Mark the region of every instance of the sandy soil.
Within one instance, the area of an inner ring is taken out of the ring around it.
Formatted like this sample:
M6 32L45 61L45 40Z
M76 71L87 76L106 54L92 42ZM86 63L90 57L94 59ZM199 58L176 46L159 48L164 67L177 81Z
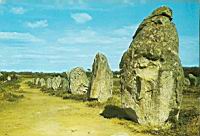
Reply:
M1 102L0 106L0 136L146 136L143 134L135 133L129 129L118 123L119 119L106 119L99 115L103 111L99 109L91 108L87 107L85 103L72 100L62 100L61 98L50 96L39 91L39 89L31 89L24 83L22 83L22 88L24 91L24 95L25 97L16 103Z

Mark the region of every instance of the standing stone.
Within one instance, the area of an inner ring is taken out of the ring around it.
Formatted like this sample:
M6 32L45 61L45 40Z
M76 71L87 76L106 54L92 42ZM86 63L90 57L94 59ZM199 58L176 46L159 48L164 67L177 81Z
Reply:
M44 79L42 77L39 81L40 87L44 87L46 84Z
M62 84L61 87L62 85L62 90L66 91L67 93L69 90L69 81L67 79L63 78L62 80Z
M52 88L55 90L59 89L61 85L61 82L62 80L60 76L56 77L55 76L52 80Z
M35 85L39 85L40 78L36 78L35 83Z
M108 98L112 97L113 78L113 74L109 66L106 56L105 56L102 54L98 53L95 57L94 62L92 68L92 76L89 94L89 98L92 99L96 99L100 102L104 102L107 101Z
M46 82L46 85L48 89L52 88L52 82L51 78L48 78Z
M191 84L189 79L188 78L184 78L184 86L187 87L191 85L189 84Z
M11 81L11 76L8 76L7 79L7 81Z
M192 74L189 74L188 76L192 86L197 86L198 82L198 81L197 77Z
M136 112L137 119L140 124L161 125L170 118L177 118L179 113L180 106L182 98L182 89L184 78L183 70L181 66L180 60L178 54L178 48L179 44L178 35L174 23L172 23L172 10L165 6L157 9L148 17L141 23L134 36L133 35L133 40L128 50L124 53L120 63L121 75L122 103L125 108L131 108L135 111L131 112L126 112L131 116Z
M87 93L88 88L89 84L89 81L87 77L86 73L83 68L77 67L73 69L72 69L70 73L70 92L73 94L83 94Z

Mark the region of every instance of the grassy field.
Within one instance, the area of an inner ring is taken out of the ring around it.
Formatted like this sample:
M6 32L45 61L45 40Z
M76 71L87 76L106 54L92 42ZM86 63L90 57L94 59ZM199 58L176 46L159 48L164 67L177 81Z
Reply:
M62 98L53 96L49 96L49 94L41 92L40 89L35 88L31 88L25 83L27 79L20 83L20 92L14 92L18 95L23 95L24 98L14 101L0 100L0 136L147 136L160 135L165 136L171 135L190 136L190 134L196 134L198 127L197 128L198 119L195 113L199 107L200 99L198 94L188 94L184 95L183 103L182 108L184 114L182 114L182 119L186 119L186 121L183 121L184 125L168 130L160 130L156 128L151 128L147 126L142 126L129 120L116 118L111 118L107 119L100 115L103 111L105 105L99 105L98 103L94 103L86 102L78 100L68 99L63 100ZM116 94L120 90L116 87L118 83L116 80L115 85ZM114 102L112 100L110 103ZM193 119L191 117L195 116ZM192 119L188 119L189 117Z
M125 136L127 135L146 136L143 134L137 133L132 131L121 124L121 120L117 119L106 119L99 115L103 110L99 108L91 108L87 106L85 102L82 102L68 99L64 100L58 97L50 96L47 94L42 93L39 89L30 89L23 81L20 87L24 90L23 94L24 98L17 102L13 102L1 101L0 106L0 135L3 136L91 136L116 136L122 134Z

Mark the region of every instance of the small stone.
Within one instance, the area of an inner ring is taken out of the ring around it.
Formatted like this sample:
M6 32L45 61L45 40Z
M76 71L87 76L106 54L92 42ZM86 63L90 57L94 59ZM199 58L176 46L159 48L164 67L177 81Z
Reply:
M7 81L11 81L12 80L11 76L8 76L7 79Z
M188 75L191 85L193 86L197 86L198 82L198 81L197 77L192 74L190 74Z

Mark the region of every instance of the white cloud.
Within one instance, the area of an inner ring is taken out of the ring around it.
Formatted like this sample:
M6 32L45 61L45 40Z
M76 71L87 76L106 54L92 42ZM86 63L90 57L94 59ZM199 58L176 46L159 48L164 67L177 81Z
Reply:
M12 7L10 11L14 14L24 14L25 13L25 9L22 7L13 7L13 9Z
M43 28L48 26L48 21L46 20L39 20L37 21L31 22L27 22L27 26L31 28Z
M62 38L59 38L58 41L59 43L64 44L107 44L112 43L113 38L105 36L102 35L92 30L86 29L87 30L75 31L68 31L66 35ZM107 39L109 38L109 40Z
M75 14L71 14L71 18L73 18L76 22L81 24L84 23L85 23L92 20L92 16L88 15L90 14L84 13L73 13Z
M25 33L13 32L0 32L0 41L10 41L8 42L12 41L25 42L29 42L33 43L38 42L36 43L41 42L41 43L45 41L41 39L36 37L33 35L29 33Z
M131 41L132 37L137 25L133 25L135 26L125 26L121 28L115 29L107 32L103 32L97 31L90 29L80 30L76 30L66 31L66 34L62 37L57 40L60 43L66 45L77 45L81 44L92 45L112 45L127 44Z
M114 30L113 33L117 35L122 36L122 35L125 36L131 36L129 35L133 36L133 35L137 29L139 25L140 24L134 24L136 25L132 25L124 26L121 28Z

